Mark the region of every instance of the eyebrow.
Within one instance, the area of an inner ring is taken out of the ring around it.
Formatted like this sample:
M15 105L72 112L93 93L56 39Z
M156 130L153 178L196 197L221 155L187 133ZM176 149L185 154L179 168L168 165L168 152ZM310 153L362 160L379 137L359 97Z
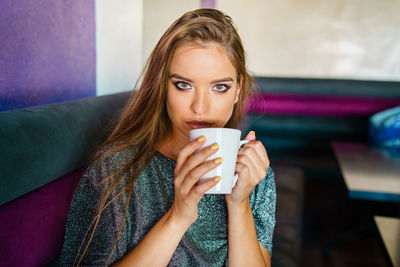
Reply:
M211 81L212 84L224 82L234 82L234 80L230 77L224 77L224 78ZM174 74L170 75L170 78L174 78L182 80L193 83L193 81L178 74Z
M173 74L169 76L171 77L169 78L174 78L190 82L194 83L193 82L193 81L189 79L184 77L177 74Z
M214 83L229 82L233 82L233 79L229 77L226 77L224 78L212 81L211 83L215 84Z

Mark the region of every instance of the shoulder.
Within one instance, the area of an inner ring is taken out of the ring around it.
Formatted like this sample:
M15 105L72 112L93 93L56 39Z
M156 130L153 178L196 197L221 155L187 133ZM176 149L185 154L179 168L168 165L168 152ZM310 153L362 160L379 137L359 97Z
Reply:
M82 183L88 183L94 186L101 184L108 176L115 174L131 163L137 153L137 149L133 146L124 147L120 145L116 144L112 144L104 147L97 151L96 155L91 161L87 167L82 178Z
M129 182L131 173L130 170L124 167L129 165L135 154L135 150L130 147L116 150L117 146L113 145L102 148L98 152L98 157L94 158L84 172L74 193L73 202L85 203L91 201L95 203L102 197L105 192L111 196L115 195L123 189Z
M134 159L134 158L137 154L138 150L136 146L132 145L128 146L121 143L116 143L118 144L114 144L108 145L99 150L98 153L99 158L98 158L97 162L105 162L117 164L123 163Z
M137 154L138 150L136 146L125 146L122 144L113 144L104 147L99 150L95 159L91 163L90 167L94 168L98 168L106 164L108 167L119 167L123 166L127 164L133 160Z

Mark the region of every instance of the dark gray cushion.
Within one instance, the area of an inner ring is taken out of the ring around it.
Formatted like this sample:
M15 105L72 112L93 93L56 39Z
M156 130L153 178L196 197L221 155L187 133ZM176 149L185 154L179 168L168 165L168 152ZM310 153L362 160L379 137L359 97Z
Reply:
M0 112L0 170L1 175L0 184L0 205L38 188L84 165L95 148L104 140L119 112L124 106L132 92L125 92L118 94L87 98L71 101L22 109Z
M275 174L275 178L277 194L276 217L276 223L273 240L272 261L272 267L285 267L298 266L300 261L301 234L302 224L302 215L304 192L304 175L303 171L297 168L288 166L280 165L282 166L272 166Z

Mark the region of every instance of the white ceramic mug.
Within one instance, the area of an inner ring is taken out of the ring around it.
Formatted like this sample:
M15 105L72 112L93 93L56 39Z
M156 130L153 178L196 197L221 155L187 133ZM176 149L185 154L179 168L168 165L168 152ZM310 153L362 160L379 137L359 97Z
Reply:
M214 160L220 157L223 159L222 163L217 167L200 178L199 183L203 182L208 179L214 178L221 175L222 179L219 183L206 192L206 194L230 194L238 178L238 174L235 174L235 170L237 159L237 154L240 147L250 141L246 140L240 140L241 134L241 130L226 128L202 128L198 129L190 130L190 140L194 140L202 136L205 136L206 140L205 144L199 149L202 149L215 143L219 145L218 151L206 160Z

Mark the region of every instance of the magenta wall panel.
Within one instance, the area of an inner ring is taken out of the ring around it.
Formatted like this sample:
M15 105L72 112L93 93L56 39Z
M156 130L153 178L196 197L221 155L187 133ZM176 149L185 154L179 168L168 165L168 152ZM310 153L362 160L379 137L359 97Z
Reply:
M249 100L246 104L246 111L251 113L266 114L294 115L323 116L370 116L377 112L400 105L400 98L376 97L343 96L325 95L306 95L262 92L259 96L251 98Z
M36 105L65 101L95 95L95 17L94 0L75 1L53 0L1 0L0 8L0 111Z

